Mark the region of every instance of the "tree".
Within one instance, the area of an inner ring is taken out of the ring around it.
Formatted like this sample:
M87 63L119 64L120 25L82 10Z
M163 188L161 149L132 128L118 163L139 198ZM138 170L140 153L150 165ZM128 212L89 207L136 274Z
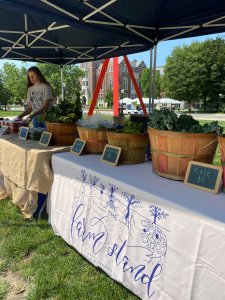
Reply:
M202 43L195 42L189 46L185 46L181 48L175 48L171 55L167 59L165 67L164 85L166 93L169 97L181 100L184 100L189 102L202 100L206 109L207 104L210 103L218 106L219 100L219 94L225 93L225 67L224 63L225 59L225 40L218 38L215 40L208 40Z
M3 87L6 92L7 97L9 97L8 99L8 103L13 104L18 104L22 105L24 103L24 99L26 99L26 69L24 66L20 68L15 65L16 64L10 63L4 63L2 70L2 74L1 78Z
M11 95L8 89L5 88L2 81L2 74L0 74L0 105L4 105L5 109L5 112L7 107L7 106L9 102L9 100L11 96Z
M141 86L141 88L143 92L143 96L145 97L149 97L150 81L150 70L151 69L147 68L143 70L140 80ZM161 88L161 84L160 73L157 69L156 73L155 84L155 97L159 97L160 96Z
M105 97L105 100L107 104L107 107L111 108L113 105L113 90L112 89L108 89Z
M80 69L79 67L75 66L67 66L63 68L63 81L65 84L65 99L74 100L75 100L77 91L80 92L81 90L80 79L81 79L85 76L85 72ZM61 71L60 66L52 64L37 64L37 67L39 67L41 71L51 85L53 89L55 96L58 97L61 95L62 88L61 85Z

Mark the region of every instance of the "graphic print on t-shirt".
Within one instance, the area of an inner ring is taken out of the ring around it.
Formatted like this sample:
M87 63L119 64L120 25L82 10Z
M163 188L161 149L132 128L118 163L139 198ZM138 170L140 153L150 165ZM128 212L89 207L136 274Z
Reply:
M30 99L33 110L36 111L43 107L43 93L41 92L36 91L32 91L31 94Z
M33 111L37 111L41 109L42 108L44 104L44 100L53 100L53 96L51 88L48 84L43 83L39 83L41 84L30 86L27 93L27 101L30 102Z

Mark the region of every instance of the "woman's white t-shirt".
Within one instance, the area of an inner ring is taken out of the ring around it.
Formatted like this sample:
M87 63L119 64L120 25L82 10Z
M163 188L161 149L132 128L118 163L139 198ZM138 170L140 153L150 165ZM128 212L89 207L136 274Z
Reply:
M33 85L27 89L27 103L30 103L32 107L33 112L35 112L39 110L43 107L44 103L44 100L49 100L51 101L50 106L53 102L53 95L51 87L48 84L44 83L40 83L37 85Z

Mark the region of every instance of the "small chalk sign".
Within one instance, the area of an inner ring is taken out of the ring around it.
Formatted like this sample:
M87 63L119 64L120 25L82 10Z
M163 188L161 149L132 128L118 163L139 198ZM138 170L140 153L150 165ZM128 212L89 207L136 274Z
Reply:
M20 140L21 139L26 140L28 135L29 129L28 127L21 127L19 135Z
M107 144L104 149L101 160L105 163L112 166L116 166L118 163L121 152L121 148L119 147L114 146Z
M6 134L9 128L8 126L1 126L0 131L0 135L2 135Z
M76 138L73 145L72 145L71 149L71 153L76 154L74 155L80 156L86 144L86 141L78 138Z
M219 190L222 176L222 167L204 163L194 161L190 161L188 165L188 166L185 177L184 182L187 186L211 193L213 194L217 194Z
M49 146L50 141L52 136L52 133L45 131L43 131L43 132L40 139L39 144L43 145L44 146Z

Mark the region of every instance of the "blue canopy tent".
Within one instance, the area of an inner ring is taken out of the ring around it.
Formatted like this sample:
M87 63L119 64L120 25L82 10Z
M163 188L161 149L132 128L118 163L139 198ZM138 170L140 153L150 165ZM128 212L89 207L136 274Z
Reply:
M48 62L64 65L135 53L155 48L154 67L156 66L156 50L158 42L173 39L225 32L225 0L219 0L144 0L140 1L132 0L39 0L32 1L22 0L0 0L0 58L29 61ZM154 78L150 90L154 91ZM150 98L154 99L154 95L150 91ZM152 67L152 49L150 62Z
M134 0L44 0L28 1L24 0L0 0L0 58L50 62L64 65L69 64L140 52L151 48L159 42L171 39L223 32L225 28L225 0L200 0L196 1L190 0L143 0L139 2Z

